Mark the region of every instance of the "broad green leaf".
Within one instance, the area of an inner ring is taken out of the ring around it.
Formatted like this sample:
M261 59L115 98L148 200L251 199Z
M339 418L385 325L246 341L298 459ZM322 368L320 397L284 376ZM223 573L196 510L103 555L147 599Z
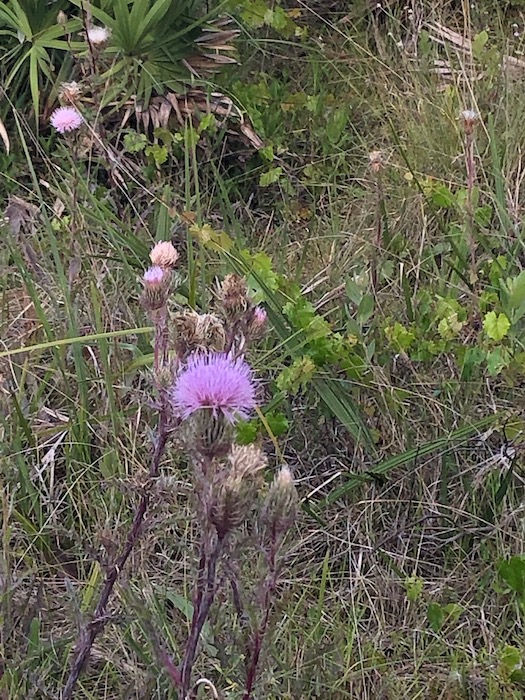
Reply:
M484 49L488 41L489 36L487 31L484 30L477 34L476 34L472 42L472 52L475 59L480 59L483 54Z
M443 607L439 603L435 602L431 602L428 606L427 611L427 619L432 630L437 633L441 630L445 616Z
M406 592L407 599L411 602L416 602L421 595L424 587L424 583L423 579L415 575L405 578L404 585Z
M483 322L483 327L488 337L496 341L500 341L507 335L511 325L507 316L503 312L498 315L493 311L486 313Z
M509 560L501 562L499 566L498 572L500 576L513 591L520 596L524 596L525 592L525 556L512 556Z
M509 645L505 645L499 655L500 662L505 668L505 670L509 673L521 668L522 664L522 653L517 647Z
M282 173L282 167L275 167L260 175L259 182L259 186L266 187L279 181L281 177Z
M511 357L509 350L503 346L499 346L488 352L486 356L487 368L488 371L491 376L496 376L502 372L510 363Z

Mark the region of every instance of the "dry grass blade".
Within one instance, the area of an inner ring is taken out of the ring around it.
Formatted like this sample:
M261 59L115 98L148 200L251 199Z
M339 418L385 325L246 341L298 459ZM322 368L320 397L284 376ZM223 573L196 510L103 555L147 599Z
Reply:
M0 137L2 140L4 144L7 153L11 152L10 151L10 142L8 134L4 124L2 120L0 118Z
M453 49L461 56L463 68L467 67L470 73L469 78L470 80L482 78L482 74L474 75L475 71L474 63L472 59L473 49L473 39L465 34L463 35L437 22L425 24L429 34L430 39L439 45ZM504 72L509 73L517 77L521 75L525 72L525 60L509 55L503 55L501 61L501 66ZM442 60L438 59L434 62L435 68L435 72L444 77L456 78L460 77L451 65L448 60Z

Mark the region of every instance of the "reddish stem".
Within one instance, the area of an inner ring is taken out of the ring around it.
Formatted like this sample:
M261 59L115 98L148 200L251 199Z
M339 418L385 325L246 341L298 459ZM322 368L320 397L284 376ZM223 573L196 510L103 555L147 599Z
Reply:
M77 681L87 662L95 639L102 631L108 621L107 606L115 584L121 571L124 567L140 535L143 522L150 498L146 491L142 496L133 520L132 526L128 534L124 548L117 560L109 569L92 620L81 630L74 654L74 658L68 679L62 693L62 700L71 700ZM148 476L152 479L158 475L160 463L168 437L168 431L166 410L161 410L159 417L158 436Z
M180 669L180 674L182 679L181 698L187 698L190 688L192 671L196 656L199 639L215 596L217 563L223 550L224 539L219 537L216 542L207 562L205 586L202 586L202 580L198 582L197 596L192 618L190 631ZM202 559L199 563L199 574L201 575L205 572L201 569ZM201 558L203 553L201 549Z
M265 636L268 626L272 605L273 596L276 588L277 578L277 567L276 563L280 542L280 538L273 532L267 559L268 567L268 573L264 581L264 591L262 604L263 616L253 638L251 655L247 664L247 675L243 700L251 700L253 690L257 677L258 666Z

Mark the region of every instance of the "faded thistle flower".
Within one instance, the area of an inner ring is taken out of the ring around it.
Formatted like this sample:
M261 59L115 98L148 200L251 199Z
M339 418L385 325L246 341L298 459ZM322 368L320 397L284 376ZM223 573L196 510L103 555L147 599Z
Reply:
M179 257L179 254L176 248L168 241L161 241L154 246L150 253L150 259L153 265L162 267L163 268L170 268L174 267Z
M477 111L470 109L465 109L460 114L460 118L463 124L465 134L470 135L472 134L476 125L479 120L479 114Z
M194 352L188 359L184 368L176 379L172 394L174 409L182 419L186 419L196 412L204 410L210 411L214 418L223 417L232 425L239 419L247 419L256 404L253 370L242 358L233 359L229 354L213 352L208 353Z
M81 94L81 87L77 82L73 81L74 82L65 82L61 84L58 95L60 100L67 103L75 103L79 98Z
M374 174L378 173L383 169L384 165L384 160L382 151L378 150L370 152L368 157L369 159L370 168Z
M174 320L174 324L176 331L177 345L180 349L181 356L196 349L205 349L220 352L224 351L226 340L226 335L223 323L219 317L214 314L201 314L191 311L176 316Z
M250 304L246 282L243 278L235 274L227 274L219 288L219 298L226 317L231 321L237 321L246 311Z
M152 266L144 273L143 280L143 284L144 288L142 298L142 302L145 308L149 310L155 310L163 307L166 303L167 294L169 283L170 273L160 266Z
M109 38L111 33L108 28L94 25L94 26L87 28L87 35L88 39L91 44L96 46L101 45L107 42Z
M75 107L64 106L56 109L52 114L50 118L50 122L57 132L63 134L78 129L83 124L84 120L81 114Z
M213 498L209 514L210 520L216 528L219 537L224 537L228 532L237 527L245 520L254 501L260 484L260 473L267 465L267 459L261 449L253 445L245 446L232 445L224 473L224 479L220 481Z
M262 521L268 530L272 538L278 537L282 537L294 522L296 515L298 498L292 474L290 470L287 466L283 466L275 478L271 486L262 509L261 517Z

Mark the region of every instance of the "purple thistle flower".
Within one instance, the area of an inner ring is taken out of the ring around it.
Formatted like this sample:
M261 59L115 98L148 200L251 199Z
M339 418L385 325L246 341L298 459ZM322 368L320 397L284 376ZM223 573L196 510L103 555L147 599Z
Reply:
M195 352L188 359L185 367L175 382L172 395L173 405L180 418L186 419L194 413L202 409L211 409L214 417L222 414L232 425L239 419L246 419L256 405L253 369L241 358L235 359L224 353L205 353Z
M165 282L166 274L165 270L159 266L155 265L147 269L143 276L143 280L146 287L154 287L161 286Z
M57 132L63 134L78 129L83 124L84 120L79 111L74 107L63 106L56 109L52 114L50 118L50 122Z

